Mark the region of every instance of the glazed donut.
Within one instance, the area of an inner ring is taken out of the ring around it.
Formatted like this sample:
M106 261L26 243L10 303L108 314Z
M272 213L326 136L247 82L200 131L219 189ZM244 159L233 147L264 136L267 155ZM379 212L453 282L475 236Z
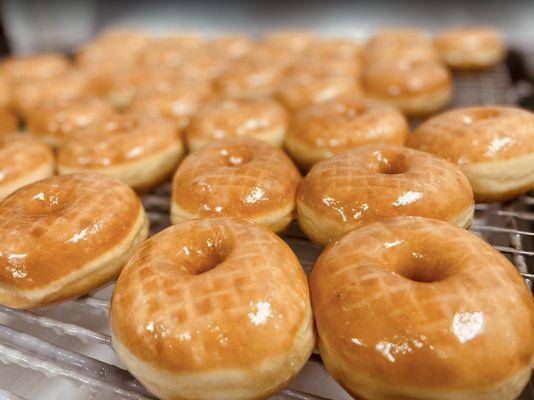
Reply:
M63 55L53 54L44 54L29 56L9 57L0 63L0 75L10 83L14 84L24 82L42 80L56 77L65 73L70 67L69 63Z
M285 29L267 33L260 42L271 47L276 47L291 53L301 53L313 44L317 39L314 33L303 30L298 30Z
M281 147L287 131L288 119L287 113L283 107L275 101L269 98L242 98L238 99L217 99L210 102L201 107L191 120L189 125L185 131L189 151L194 152L205 145L223 137L234 136L247 136L262 140L276 147Z
M247 54L254 46L254 42L248 37L244 35L233 33L235 34L226 34L212 39L208 44L209 49L227 59L233 60L238 59Z
M422 31L411 29L404 29L400 28L380 31L375 34L369 39L364 52L364 60L368 63L385 62L387 63L407 61L418 62L435 62L439 61L439 55L429 39Z
M76 56L76 63L80 66L85 67L111 64L127 66L131 66L139 62L142 53L150 49L151 39L148 35L142 32L123 30L113 30L100 35L96 40L78 49Z
M528 111L512 107L496 106L481 106L456 109L431 118L419 126L409 138L408 145L419 150L435 154L459 165L468 178L473 189L477 201L500 201L512 198L534 188L534 114Z
M193 33L179 33L168 36L152 39L141 54L141 63L147 66L161 68L159 67L178 68L189 52L204 45L204 40L201 35Z
M0 238L0 304L19 309L26 309L44 306L64 299L78 297L114 278L129 258L138 244L147 237L148 222L141 203L133 191L125 185L111 178L95 174L76 174L67 176L57 176L25 186L6 198L0 205Z
M197 399L244 400L266 398L280 390L305 364L314 346L313 324L306 277L295 255L280 238L259 225L235 218L212 218L191 221L170 227L152 237L141 246L123 270L117 282L111 302L110 323L113 345L119 357L133 375L160 399Z
M0 106L0 138L6 134L13 133L18 130L18 120L16 116L9 107L4 106Z
M355 96L345 96L340 98L303 108L296 111L292 118L286 141L286 149L299 166L305 170L322 160L336 154L362 145L376 143L385 143L403 145L407 139L409 128L405 117L391 105Z
M427 114L440 109L450 101L451 95L451 80L449 72L442 64L435 62L424 62L403 60L397 63L391 62L376 62L366 67L363 76L364 87L366 92L370 97L390 103L409 115L416 115Z
M337 38L323 38L312 43L305 51L303 55L305 59L319 60L323 62L328 62L331 60L357 60L361 52L361 47L355 40L347 38Z
M36 81L28 81L17 84L14 90L13 95L14 106L18 113L27 118L30 113L37 107L47 103L57 103L71 101L85 97L89 97L94 94L91 85L90 81L85 74L75 71L63 74L59 76L44 80Z
M54 159L52 151L45 145L28 135L18 134L13 134L0 138L0 200L2 200L10 194L21 187L29 184L52 176L54 172Z
M491 28L479 27L466 27L464 28L457 28L446 31L437 36L435 43L438 50L444 62L452 68L465 69L475 69L491 67L502 60L505 52L501 37L498 32Z
M367 145L338 154L315 165L301 183L297 191L296 203L299 224L304 233L314 242L325 245L338 238L346 232L364 223L394 216L419 216L440 219L462 227L468 227L472 220L474 209L473 194L467 179L457 167L436 156L403 147L390 145Z
M266 53L260 52L252 52L252 53L234 61L223 71L219 75L214 81L214 85L216 89L222 96L229 97L257 97L266 96L274 93L283 77L285 68L282 63L276 62L271 62Z
M441 221L417 217L397 217L367 224L348 233L324 251L316 262L310 277L310 288L321 356L328 371L353 397L364 399L434 399L515 400L528 382L534 362L534 305L531 294L512 264L496 250L472 233Z
M96 172L114 177L139 190L147 189L160 183L171 175L183 154L183 145L177 129L165 120L129 114L123 114L112 117L99 126L89 129L65 142L58 150L57 166L59 174L68 174L80 172Z
M341 96L351 94L361 94L361 90L356 73L336 73L329 63L324 63L311 67L295 67L291 69L281 82L276 92L276 96L289 110L295 110L308 105L325 101Z
M33 135L40 138L50 146L57 147L66 140L75 135L81 131L92 128L105 122L112 116L113 112L112 108L105 102L96 98L84 98L79 100L56 103L46 103L33 109L27 116L26 125L27 132Z
M189 155L181 164L174 175L171 208L171 220L174 224L191 219L218 216L232 216L246 218L265 226L276 232L283 230L293 218L295 203L295 194L300 178L298 170L284 153L268 144L256 139L245 137L228 137L216 141Z
M187 79L174 81L169 87L163 86L142 88L138 90L135 98L131 104L130 108L131 112L165 119L173 123L180 129L187 126L191 118L197 110L212 94L210 86L207 82Z
M182 76L190 79L209 82L217 78L230 64L231 60L225 52L221 51L214 51L208 46L206 46L190 52L178 68L177 72Z

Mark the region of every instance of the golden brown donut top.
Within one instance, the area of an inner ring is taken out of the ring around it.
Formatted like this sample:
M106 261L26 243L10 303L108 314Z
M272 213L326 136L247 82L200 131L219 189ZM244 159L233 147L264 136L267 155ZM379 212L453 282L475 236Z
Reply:
M359 44L355 40L347 38L337 38L323 38L316 41L307 48L303 55L304 58L309 58L327 61L334 59L339 60L354 60L359 57L361 49Z
M0 73L8 82L15 83L47 79L63 74L69 69L69 64L66 58L59 54L50 53L30 56L9 57L0 63Z
M143 243L123 270L117 282L111 302L110 323L114 337L138 358L158 368L174 372L201 372L239 368L257 368L263 360L288 355L295 343L309 306L306 277L295 255L283 241L267 229L243 220L228 218L212 218L190 221L169 227Z
M71 273L81 269L89 263L113 249L128 236L138 217L141 205L135 193L126 185L114 179L105 176L93 174L75 174L54 177L25 186L7 197L0 205L0 281L3 286L27 289L35 289L44 287Z
M173 201L180 207L198 217L205 217L221 215L247 218L275 211L294 202L295 192L301 177L297 169L283 151L259 140L242 136L223 138L203 147L190 155L182 162L175 174L173 181Z
M375 33L368 39L367 46L370 47L399 47L422 46L431 46L432 44L430 40L425 33L421 30L410 28L399 27L397 28L384 29Z
M35 135L42 136L50 135L62 140L72 136L85 129L92 127L105 121L111 117L113 112L110 105L96 98L84 98L78 100L56 103L46 103L37 107L28 115L26 123L28 131Z
M275 101L269 98L238 98L234 99L217 99L205 104L192 118L189 125L186 130L186 135L188 139L195 138L212 139L217 139L228 136L253 136L256 134L281 129L285 130L288 122L288 118L287 113L283 107Z
M262 38L261 42L269 46L280 48L288 52L297 53L301 52L305 50L314 43L317 39L313 32L302 30L296 30L285 29L268 33Z
M234 33L219 36L211 40L208 44L209 49L219 54L228 59L237 59L248 53L253 47L255 43L252 39L245 35Z
M312 147L335 153L343 151L360 145L374 143L386 143L402 145L406 141L409 130L405 117L394 107L384 103L357 96L345 96L340 98L302 108L296 111L291 121L289 132L289 136Z
M351 374L360 379L387 383L392 386L431 388L451 390L469 387L484 390L510 378L518 370L532 366L534 351L534 309L532 296L512 264L491 246L467 231L440 221L422 218L400 217L365 225L348 233L324 251L316 262L310 278L312 302L323 349L328 348L340 362L350 367Z
M193 33L176 34L152 39L141 54L141 62L147 66L175 68L181 64L189 52L204 45L204 40L201 35Z
M214 79L226 69L230 63L230 58L220 52L213 51L208 45L194 50L190 51L178 68L177 71L181 76L201 81L210 81Z
M21 134L11 134L0 139L0 185L8 184L48 164L52 164L54 160L52 152L49 147L29 135Z
M64 102L92 95L92 89L90 82L85 74L78 72L72 72L44 80L36 81L27 81L19 83L15 88L13 93L14 103L17 109L22 113L27 115L36 107L46 103L53 103Z
M13 111L9 107L5 106L0 106L0 137L6 134L13 133L18 130L18 120Z
M438 49L445 52L450 51L459 51L463 52L493 50L502 48L503 45L501 36L496 30L486 27L458 27L443 32L436 37L435 42Z
M78 166L90 168L97 168L110 167L134 161L163 151L181 140L176 128L165 120L149 117L143 117L133 114L119 114L94 127L89 128L67 141L58 150L58 163L64 166Z
M151 41L149 36L143 32L123 30L107 31L92 42L91 42L79 49L76 55L76 62L80 65L86 66L109 62L125 65L131 65L138 62L140 56L150 43Z
M136 97L131 106L131 112L139 112L149 116L161 118L177 123L181 127L186 126L191 116L197 111L198 107L212 95L211 89L208 83L194 80L185 79L173 82L170 87L160 87L141 89L137 93Z
M175 70L168 68L162 68L155 66L140 66L133 68L121 68L112 73L113 70L108 71L111 75L106 89L108 93L115 94L124 94L134 96L139 90L170 91L176 84L180 83L183 77Z
M272 62L264 51L252 53L234 61L223 71L219 75L214 82L216 89L224 95L233 96L239 96L258 91L272 93L283 78L285 67L283 62Z
M12 84L11 86L9 82L4 76L3 78L0 71L0 107L4 108L5 107L9 107L11 106L12 96Z
M396 62L401 60L422 62L423 61L439 61L439 56L428 37L421 31L410 29L392 29L379 32L372 36L369 40L365 49L364 58L367 63L384 62Z
M393 62L379 62L373 63L365 69L363 76L363 81L365 88L370 94L379 96L392 98L422 94L449 87L451 84L450 74L443 64L435 62L421 61L411 61L403 60L397 63Z
M509 159L534 152L534 114L526 110L511 107L495 106L481 106L456 109L443 113L431 118L419 126L408 139L408 146L438 155L452 162L459 164L468 164Z
M278 87L276 95L287 107L294 110L311 104L323 102L340 96L352 94L361 94L361 89L355 74L341 72L337 73L326 65L318 68L311 66L305 67L291 68Z
M401 215L429 216L439 219L449 221L463 212L473 204L473 194L468 181L459 168L436 156L407 148L393 145L366 145L335 155L316 164L302 181L297 192L297 201L301 202L323 216L344 223L354 225L368 221Z

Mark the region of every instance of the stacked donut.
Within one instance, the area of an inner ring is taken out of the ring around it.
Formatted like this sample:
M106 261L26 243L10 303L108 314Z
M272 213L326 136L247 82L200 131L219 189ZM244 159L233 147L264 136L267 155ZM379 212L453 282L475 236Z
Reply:
M29 309L81 296L119 276L111 302L110 324L114 348L128 370L161 399L257 399L276 393L304 366L315 344L314 319L322 358L330 374L357 399L514 399L528 381L534 360L534 306L531 294L510 262L467 230L473 218L474 202L508 200L534 188L534 115L529 111L503 106L472 107L445 112L427 120L411 133L406 115L425 114L441 109L451 97L450 67L456 69L486 68L499 62L504 52L498 35L486 28L463 28L441 33L434 42L416 30L391 30L373 34L363 49L352 39L320 37L305 31L279 31L255 40L235 33L208 40L195 32L159 37L124 31L106 33L77 51L74 63L57 54L7 59L0 64L0 135L0 297L0 303L15 308ZM147 191L172 177L171 226L148 239L148 218L135 191ZM294 218L307 238L326 247L316 262L308 283L304 270L288 245L280 237Z

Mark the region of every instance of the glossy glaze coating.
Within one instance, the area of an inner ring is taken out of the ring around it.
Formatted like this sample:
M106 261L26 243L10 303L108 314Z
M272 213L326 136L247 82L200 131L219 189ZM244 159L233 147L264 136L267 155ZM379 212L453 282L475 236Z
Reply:
M509 199L534 188L534 115L529 111L511 107L493 106L483 106L458 109L444 113L430 119L418 127L408 141L410 147L438 155L460 166L469 179L477 201L501 201Z
M162 85L142 88L137 93L131 105L130 109L132 113L138 113L153 117L165 119L175 124L178 128L182 128L188 125L190 119L198 109L212 94L210 86L207 82L187 79L181 79L173 82L166 86Z
M0 106L0 136L5 136L3 135L13 133L18 130L18 120L15 114L10 107L4 106Z
M497 63L504 57L504 48L502 39L499 32L491 28L483 27L462 27L448 30L442 33L436 37L435 44L444 61L451 66L457 68L479 68L488 67Z
M187 56L189 52L204 45L204 39L200 34L190 33L179 33L171 35L152 39L141 55L141 61L144 65L158 67L176 68L182 63Z
M331 375L355 397L370 399L476 399L515 400L528 381L534 360L534 304L530 292L512 264L491 246L467 231L437 220L408 217L399 217L365 225L350 232L325 250L316 262L310 278L312 301L318 331L321 356Z
M11 134L0 138L0 200L19 188L32 182L52 176L54 171L54 157L52 151L44 144L28 135L20 134Z
M282 55L282 60L277 59L276 53L270 50L261 49L253 52L231 63L214 81L214 85L218 92L224 96L233 97L247 97L268 95L274 93L284 75L284 71L289 61L285 60Z
M300 180L300 174L288 157L280 150L256 139L244 137L228 137L207 145L187 157L181 164L175 174L173 181L172 205L174 210L173 220L222 216L232 216L246 218L270 226L275 230L279 230L287 224L294 208L295 191ZM282 227L278 226L279 222L284 223ZM177 219L178 213L182 216Z
M221 51L215 51L209 46L205 46L189 52L181 64L178 68L178 73L182 76L201 81L211 81L216 78L229 66L232 59L222 48Z
M422 31L410 29L393 29L381 31L375 34L370 38L365 49L364 55L364 59L367 63L382 62L411 61L415 62L430 61L439 61L439 56L429 38Z
M64 56L57 54L41 54L37 55L20 57L11 57L6 59L0 63L0 75L6 79L9 83L18 83L26 81L33 81L52 78L60 75L66 72L69 68L69 64L67 60Z
M250 38L248 36L236 33L230 33L213 38L208 44L209 49L229 59L237 59L247 54L255 45L254 41Z
M306 234L314 241L324 244L336 239L349 230L358 226L362 223L395 216L408 215L430 217L443 220L463 226L469 226L473 210L473 194L468 181L459 168L436 156L403 147L390 145L367 145L338 154L315 165L300 184L297 193L297 208L299 223Z
M359 57L361 50L360 44L352 39L331 37L333 38L322 38L312 43L305 51L304 56L306 58L321 60L327 62L332 59L343 60L354 60Z
M140 116L133 114L118 114L99 125L88 129L81 134L65 142L58 150L58 165L85 168L89 170L93 168L111 167L130 163L134 161L155 155L164 151L169 147L179 144L181 140L177 131L172 124L160 119Z
M44 104L35 108L27 117L26 123L27 131L32 134L41 138L50 145L57 146L63 142L84 130L92 128L105 122L112 116L113 112L111 106L103 101L96 98L86 98L65 102Z
M403 145L407 138L409 130L405 117L393 107L387 104L367 99L357 96L345 96L340 98L302 108L295 112L292 119L286 143L287 148L293 158L304 168L308 168L323 159L352 148L371 143L385 143Z
M146 34L142 32L122 30L115 30L106 32L98 37L95 41L89 43L79 49L76 55L76 60L77 64L84 67L91 66L98 66L99 64L132 65L138 62L142 53L146 50L151 42L150 37Z
M355 63L348 61L343 61L328 63L306 63L303 61L298 65L291 67L288 72L280 83L276 92L276 96L287 107L294 110L308 105L325 101L341 96L351 94L360 94L361 90L357 73L357 68Z
M295 30L285 29L268 33L262 38L261 42L269 46L276 47L292 53L299 53L305 50L313 44L318 39L313 32L302 30Z
M296 257L284 242L266 229L246 221L230 218L214 218L187 222L167 228L144 243L125 267L116 284L111 303L110 324L115 349L130 371L154 393L162 399L197 398L243 399L264 398L278 390L302 367L313 347L313 332L306 277Z
M480 106L456 109L438 115L429 119L419 126L408 139L409 146L423 151L435 154L459 165L510 159L534 152L534 114L526 110L511 107L497 106Z
M93 270L91 276L86 276L79 286L69 288L75 275L83 274L84 270L103 258L108 260L103 268L124 258L125 252L129 251L131 243L143 225L144 214L138 198L129 187L111 178L94 174L79 174L66 176L58 176L29 185L17 191L0 203L0 298L3 304L6 297L18 306L30 304L34 301L41 305L61 298L65 295L74 296L83 294L103 282L99 270ZM108 280L118 272L115 268ZM21 298L25 299L23 303L16 304ZM128 246L123 242L128 238Z
M191 120L185 132L190 150L195 151L204 145L212 142L217 139L230 136L239 136L254 137L280 147L287 131L288 117L287 113L283 107L275 101L269 98L239 98L237 99L222 99L214 100L201 107Z
M46 103L57 103L70 101L93 95L93 89L88 78L85 74L78 72L71 72L54 77L37 81L24 81L16 85L13 94L13 102L18 112L26 116L33 111L33 109Z

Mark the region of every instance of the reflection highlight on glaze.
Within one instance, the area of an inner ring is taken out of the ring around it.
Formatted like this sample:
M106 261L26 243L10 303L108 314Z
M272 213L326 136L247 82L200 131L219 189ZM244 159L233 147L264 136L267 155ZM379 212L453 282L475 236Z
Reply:
M484 316L482 310L477 312L459 312L454 315L452 323L452 330L457 339L462 343L472 340L482 332L484 325Z
M255 304L256 312L251 312L247 314L251 322L255 325L260 325L264 324L271 315L271 303L264 301L259 301ZM254 303L251 301L250 306L254 307Z
M405 206L410 204L423 197L423 193L421 192L407 191L399 196L392 204L394 206Z

